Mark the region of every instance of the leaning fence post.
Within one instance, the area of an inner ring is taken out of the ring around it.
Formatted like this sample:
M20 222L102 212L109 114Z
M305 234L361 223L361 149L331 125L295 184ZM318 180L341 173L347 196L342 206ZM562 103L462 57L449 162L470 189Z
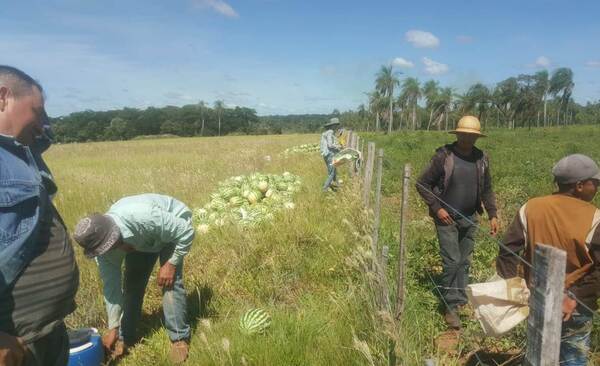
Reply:
M387 278L387 269L389 254L389 246L383 246L381 253L381 260L379 263L380 290L381 301L380 303L383 311L387 311L391 313L391 306L389 298L389 288Z
M366 162L364 182L363 193L363 201L364 205L367 209L369 208L370 200L371 187L373 171L375 150L375 143L369 141L368 145L367 162Z
M398 258L397 281L395 317L399 319L403 312L405 299L405 268L406 242L406 228L409 205L409 193L411 173L411 164L406 164L404 168L401 216L399 245Z
M531 296L529 302L530 310L527 333L527 345L524 366L554 366L559 364L560 345L562 324L562 307L565 276L566 258L566 252L562 250L543 244L536 244L533 262L535 269Z

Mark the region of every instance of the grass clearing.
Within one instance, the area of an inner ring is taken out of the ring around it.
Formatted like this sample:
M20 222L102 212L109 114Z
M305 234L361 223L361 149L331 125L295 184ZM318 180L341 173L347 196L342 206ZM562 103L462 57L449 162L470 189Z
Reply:
M407 287L408 297L404 316L402 320L400 337L403 341L399 344L398 351L405 365L421 365L426 358L437 359L440 365L461 365L471 351L479 349L494 353L505 353L521 350L525 341L525 324L521 325L502 339L485 338L478 322L464 318L466 325L455 354L441 351L434 342L445 330L436 294L427 272L437 281L441 271L441 263L433 222L428 215L427 208L416 192L413 181L410 194L410 218L407 237ZM600 146L596 142L597 128L593 126L528 130L495 130L487 131L489 137L480 139L477 145L489 153L494 187L497 196L500 222L503 230L509 225L517 210L528 198L548 194L554 191L551 174L552 165L565 155L573 153L584 153L600 161ZM404 164L410 162L413 167L413 179L417 178L438 146L454 141L454 137L445 133L419 131L389 135L370 135L364 136L385 150L385 175L383 184L384 198L381 237L380 242L391 244L390 252L396 254L397 250L401 189ZM485 233L478 234L471 271L471 283L484 282L495 273L494 261L497 253L497 243ZM389 275L392 284L396 271L394 258L390 258ZM600 338L594 334L593 349L596 354L600 349ZM487 227L487 216L479 219L485 231ZM597 206L600 202L598 195L594 201Z
M393 336L401 365L422 365L427 358L436 359L440 365L461 365L473 350L482 349L496 354L517 351L524 345L524 324L502 339L485 338L478 323L465 319L466 325L455 353L437 348L436 339L445 329L439 310L439 303L427 274L437 278L441 271L437 239L425 206L411 186L411 215L408 230L408 275L406 311L397 330L374 308L372 280L363 271L370 259L368 234L372 225L361 205L355 187L347 186L341 194L324 196L319 190L326 171L319 154L293 154L285 158L279 154L289 147L317 141L317 135L290 135L286 136L169 139L103 143L57 145L48 152L47 160L57 178L60 190L56 202L68 226L72 228L79 217L91 211L103 211L121 196L151 191L172 195L187 203L191 208L203 206L219 182L231 176L256 172L280 174L286 170L303 178L303 189L295 196L296 208L291 212L282 212L271 222L247 231L228 226L198 236L185 263L189 313L194 328L189 365L387 365L387 335ZM493 130L477 144L489 153L502 227L506 228L519 206L530 197L553 192L550 170L555 161L567 154L580 152L600 160L600 146L595 142L596 129L590 126L526 131ZM383 192L383 211L380 244L390 245L389 280L393 289L397 249L402 171L404 163L412 162L414 175L418 175L438 146L452 141L453 137L441 132L419 131L389 135L364 135L385 150ZM168 364L169 341L160 324L160 293L151 278L144 308L143 339L121 365ZM82 278L78 298L79 308L68 322L75 326L104 326L105 316L96 266L77 252ZM471 272L472 282L483 282L493 274L497 244L485 234L479 234ZM254 307L264 308L272 317L272 325L265 335L245 336L237 329L240 315ZM596 330L592 349L598 355L600 340Z
M244 364L251 365L360 365L383 362L385 355L381 350L385 340L375 329L370 292L361 264L366 261L366 242L364 234L370 225L351 184L339 195L324 195L319 191L325 175L324 163L318 154L297 154L285 158L279 155L288 147L318 141L317 135L170 139L62 145L55 146L47 153L47 160L60 187L55 201L69 228L73 228L78 219L89 212L103 212L115 201L123 196L147 192L169 194L187 203L190 208L204 206L219 182L231 176L256 172L279 174L287 171L302 177L303 189L295 195L296 208L276 215L274 220L251 229L226 226L197 237L184 264L189 313L193 328L189 364L202 365ZM140 335L145 338L120 365L168 364L169 340L161 324L161 296L153 275L148 286ZM69 325L105 327L105 315L100 281L95 263L84 258L77 247L81 278L77 310L68 320ZM254 307L264 308L272 316L272 325L265 335L245 336L238 329L240 315Z

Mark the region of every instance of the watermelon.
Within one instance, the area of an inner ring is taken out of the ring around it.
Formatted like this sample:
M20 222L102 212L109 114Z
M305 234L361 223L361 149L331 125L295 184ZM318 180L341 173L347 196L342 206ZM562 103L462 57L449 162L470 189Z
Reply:
M270 315L263 310L258 308L249 310L240 318L239 327L243 334L250 335L264 333L271 324L271 319Z

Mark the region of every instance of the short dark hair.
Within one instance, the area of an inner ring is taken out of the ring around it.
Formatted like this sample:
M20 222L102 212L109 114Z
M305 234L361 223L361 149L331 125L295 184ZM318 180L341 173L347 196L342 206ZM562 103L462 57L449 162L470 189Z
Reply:
M19 97L32 94L33 88L37 88L43 95L43 89L37 81L24 72L12 66L0 65L0 86L5 86L11 89L11 91L15 97Z

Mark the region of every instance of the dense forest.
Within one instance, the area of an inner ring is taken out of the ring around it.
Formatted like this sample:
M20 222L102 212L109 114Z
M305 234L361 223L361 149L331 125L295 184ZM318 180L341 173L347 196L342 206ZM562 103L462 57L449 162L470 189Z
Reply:
M73 113L67 116L51 119L57 142L74 142L130 139L142 136L161 135L194 136L218 136L236 134L261 134L306 133L319 131L324 123L333 116L339 117L345 127L360 130L389 132L408 129L451 129L462 114L471 114L479 116L484 128L494 127L505 128L559 126L573 124L591 124L600 122L600 100L582 105L575 102L572 97L574 87L573 72L567 68L559 68L550 73L545 70L532 74L523 74L505 79L490 87L481 83L474 84L462 94L449 87L441 87L437 81L431 80L421 83L418 79L411 77L402 78L391 66L382 66L376 76L374 91L367 93L368 103L359 105L355 110L340 112L335 108L331 114L315 114L272 116L258 116L254 109L240 107L228 108L223 101L216 101L211 108L204 102L181 107L169 106L161 108L151 107L143 110L131 108L108 111L86 111Z

